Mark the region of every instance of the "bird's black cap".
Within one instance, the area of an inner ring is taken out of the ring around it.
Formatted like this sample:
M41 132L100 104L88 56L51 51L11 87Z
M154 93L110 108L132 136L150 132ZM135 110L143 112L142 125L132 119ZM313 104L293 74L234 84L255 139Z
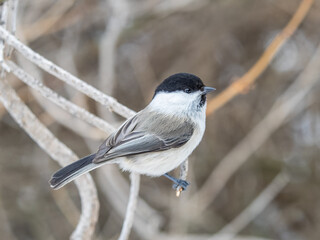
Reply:
M192 74L186 73L179 73L172 75L164 80L156 89L155 91L155 95L159 92L170 92L181 91L185 91L189 93L194 92L200 90L204 87L202 80L198 77Z

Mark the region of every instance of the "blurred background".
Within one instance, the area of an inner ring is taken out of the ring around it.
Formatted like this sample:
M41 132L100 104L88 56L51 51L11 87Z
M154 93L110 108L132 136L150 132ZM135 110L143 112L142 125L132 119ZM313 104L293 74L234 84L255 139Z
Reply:
M283 121L277 117L269 119L267 123L276 124L275 128L264 127L266 117L279 99L303 72L315 53L320 41L320 1L316 0L300 26L275 57L266 70L245 93L240 94L207 117L207 127L204 139L189 159L188 180L192 185L177 199L168 179L142 177L140 196L145 201L143 206L138 205L137 219L146 221L146 226L166 234L158 239L178 239L177 235L189 236L189 239L206 239L222 230L240 235L283 240L319 239L320 233L320 161L320 105L319 84L315 83L290 116ZM143 109L151 99L155 88L162 80L173 73L186 72L196 74L209 86L215 87L217 91L209 97L209 101L216 96L250 69L279 32L286 26L299 6L300 0L247 0L183 1L137 0L133 1L73 0L45 0L37 1L25 0L19 2L16 35L21 41L43 56L102 91L116 98L119 102L136 111ZM0 233L3 239L68 239L77 224L80 211L80 198L73 182L59 191L52 191L47 182L53 172L60 168L15 122L0 103ZM107 134L102 132L71 116L42 97L12 75L7 75L7 79L23 100L48 128L80 157L95 151ZM116 166L106 166L91 173L97 186L100 205L99 216L94 239L116 239L122 227L123 213L113 205L118 201L121 209L126 210L126 203L119 200L114 191L128 191L128 174L120 172ZM15 51L11 59L52 89L80 106L118 126L125 120L110 112L97 103L31 64ZM249 214L249 219L237 217L266 189L270 191L261 197L257 205L258 212ZM149 239L139 229L137 220L129 239ZM252 150L247 138L252 132L264 139ZM245 154L243 164L233 165L231 152L238 146L236 157ZM237 166L227 179L221 170L231 166ZM238 218L236 231L228 225ZM216 185L221 180L221 190L210 192ZM222 161L228 161L228 167L219 169ZM254 131L258 125L266 131ZM151 215L144 214L143 209L147 209Z

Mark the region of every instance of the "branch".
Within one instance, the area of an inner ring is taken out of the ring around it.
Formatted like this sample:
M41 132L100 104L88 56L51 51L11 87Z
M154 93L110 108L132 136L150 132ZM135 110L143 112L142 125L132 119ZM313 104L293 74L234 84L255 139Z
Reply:
M130 237L129 236L133 223L134 219L134 215L136 208L140 183L140 175L136 173L131 173L130 175L131 181L130 194L129 201L127 206L127 210L126 214L122 228L120 236L117 240L126 240Z
M54 26L63 16L74 4L75 0L69 0L65 1L56 1L46 11L37 21L33 23L23 30L24 36L28 41L29 42L33 41L46 33L51 30Z
M71 86L95 100L105 106L110 110L126 118L133 116L135 112L131 110L125 106L121 104L115 99L107 95L88 84L76 77L71 74L60 67L38 54L15 38L15 36L11 35L7 30L0 26L0 36L5 42L13 47L26 58L44 70L48 72Z
M210 237L210 235L203 235L205 234L199 235L191 234L187 235L169 234L171 235L165 234L159 234L159 235L152 238L154 240L208 240ZM266 238L251 236L239 236L233 237L232 235L228 234L222 234L220 235L216 235L212 238L209 240L272 240Z
M115 210L119 213L121 217L125 218L126 211L125 207L128 203L129 194L126 193L129 192L129 188L128 184L126 180L119 172L118 168L114 165L110 165L102 169L97 169L98 182L103 185L102 192L107 199ZM144 239L146 240L151 239L153 235L157 233L164 220L160 214L155 210L150 207L142 198L138 198L138 208L136 212L136 216L134 220L133 227L134 231L139 235L140 239Z
M7 27L3 26L5 28L10 29L8 30L12 33L11 34L15 35L16 31L16 27L17 17L18 8L19 0L9 0L9 19L8 17L9 23ZM8 46L7 50L4 56L8 58L10 58L10 57L12 53L13 48L10 46Z
M262 74L276 54L281 48L284 44L292 35L296 30L307 14L312 5L314 0L302 0L297 10L292 18L280 34L279 33L264 52L260 58L248 72L232 84L226 89L217 96L208 102L207 111L207 115L211 114L238 95L242 93L247 91L261 74Z
M33 77L20 68L14 63L10 61L6 61L6 62L2 64L2 67L6 68L5 64L9 70L18 78L28 85L36 90L43 96L51 101L72 115L85 121L91 125L96 127L106 132L107 133L112 133L115 129L114 127L105 121L99 118L82 108L73 103L61 96L56 93L49 88L43 85L43 83Z
M52 158L57 161L60 165L64 166L78 159L78 157L67 147L56 138L36 117L30 110L21 100L10 86L4 78L0 82L0 100L12 117L37 144ZM79 191L81 200L82 212L79 223L72 235L71 239L90 239L94 232L94 228L97 221L99 205L97 198L97 192L93 181L90 175L89 174L77 179L75 183Z
M114 131L114 129L111 125L99 118L95 116L81 108L58 95L50 89L46 87L39 81L28 74L11 62L7 62L10 67L15 75L27 84L41 93L43 97L53 102L57 105L64 109L71 114L77 117L81 116L80 118L86 122L90 124L99 128L99 122L101 121L106 124L112 130L108 130L108 128L101 128L106 132ZM139 220L143 217L148 216L153 218L153 222L141 222L140 225L144 227L144 233L148 224L148 236L156 230L158 229L161 221L160 216L141 199L140 200L141 207L140 205L138 216L140 212ZM125 192L126 186L129 184L123 179L118 178L122 176L118 172L117 176L113 176L112 179L106 180L102 180L104 187L106 186L106 182L112 183L112 187L118 188L120 191ZM70 121L61 121L66 117L62 114L65 112L61 111L62 113L56 112L53 115L54 118L63 123L62 124L68 127L79 134L82 134L82 130L86 128L76 129L74 127L68 125ZM120 196L117 197L117 203L121 202L121 206L116 209L122 214L121 210L128 202L119 201ZM109 189L113 196L116 190L114 189ZM53 112L47 106L46 109L49 112ZM127 198L126 193L122 198L126 200ZM42 100L39 104L46 106ZM137 231L141 234L142 232L140 227ZM61 110L58 108L53 108L54 111ZM109 174L104 171L104 175L111 175ZM92 134L91 132L86 134L87 136ZM115 177L119 180L114 181ZM87 114L82 114L83 111ZM124 183L121 186L120 182ZM96 122L95 119L100 120ZM75 125L74 121L72 124ZM91 119L91 114L93 117Z
M150 10L155 14L159 14L162 18L167 17L167 16L176 12L187 11L195 11L200 8L204 6L209 1L201 0L203 1L187 0L177 0L173 1L170 0L166 1L162 1Z
M125 209L128 202L129 194L129 185L124 177L119 172L115 166L110 166L102 170L98 170L98 177L99 183L103 186L102 191L115 209L121 216L125 217ZM133 227L142 239L149 239L152 234L158 230L163 220L161 216L144 201L139 197L138 202L139 207L137 211ZM67 112L64 111L58 107L47 105L51 102L40 100L38 100L39 104L60 123L78 134L85 136L86 138L89 136L94 137L101 137L101 132L97 133L98 129L93 128L91 129L83 122L76 118L71 121L67 119L69 117ZM21 63L24 68L28 68L30 72L36 75L41 79L41 74L38 72L38 68L29 66L23 61ZM83 119L87 122L90 122L90 119ZM148 221L144 218L151 219L152 217L152 221ZM99 177L101 172L104 176ZM35 95L36 99L37 95Z
M5 29L7 27L8 11L9 5L9 1L7 1L3 3L1 14L0 21L1 27L2 25ZM4 48L5 44L3 40L0 40L0 63L4 61Z
M100 89L110 94L113 90L114 86L114 73L116 57L115 50L116 52L116 45L119 37L126 25L129 17L130 9L126 0L108 0L109 5L110 3L112 15L110 16L104 33L99 44L100 51L99 52L99 81Z
M187 179L188 168L189 164L188 163L188 159L186 159L180 166L180 173L179 178L185 180Z
M179 177L180 179L185 180L187 179L188 169L188 159L186 159L180 166L180 172ZM179 197L182 191L182 187L178 186L175 190L176 190L176 196Z
M279 127L283 125L288 118L300 112L310 104L303 100L314 88L315 84L319 81L320 69L320 46L319 44L314 55L304 70L292 84L278 99L263 120L251 130L244 139L231 150L218 165L208 178L200 190L194 196L188 204L198 204L198 214L201 214L210 204L216 197L226 184L227 182L234 173Z
M10 11L11 11L10 13L11 17L10 27L10 31L14 36L16 32L17 13L18 9L19 0L11 0L10 3Z
M17 240L17 239L14 234L10 225L10 222L6 213L6 209L4 207L2 203L2 196L0 199L0 223L1 221L0 227L1 237L2 239L6 239ZM2 194L2 192L0 192L0 197Z
M257 217L284 188L289 182L289 178L283 171L276 176L273 180L246 209L245 209L232 221L226 225L223 229L219 231L218 235L221 234L229 234L234 236L245 228L253 219Z

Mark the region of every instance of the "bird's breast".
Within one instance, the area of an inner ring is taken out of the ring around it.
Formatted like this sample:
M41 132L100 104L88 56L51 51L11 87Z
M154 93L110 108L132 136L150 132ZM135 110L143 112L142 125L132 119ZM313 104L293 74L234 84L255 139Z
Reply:
M189 156L198 145L200 142L204 133L205 125L201 124L196 127L192 136L185 144L179 147L167 150L142 154L130 156L122 159L118 161L120 168L125 171L134 172L141 174L152 176L160 176L166 173L171 171L176 168L189 157Z

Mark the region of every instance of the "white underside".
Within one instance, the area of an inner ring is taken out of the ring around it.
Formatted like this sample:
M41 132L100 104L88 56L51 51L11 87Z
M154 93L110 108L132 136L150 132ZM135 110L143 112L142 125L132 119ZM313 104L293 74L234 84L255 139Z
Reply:
M157 101L158 99L154 99L150 105L151 109L156 109L166 114L179 114L183 115L187 114L191 120L195 123L195 128L192 136L189 141L180 147L162 151L151 153L141 154L124 158L115 159L115 162L117 162L122 170L152 176L159 176L171 171L179 166L183 162L184 162L193 151L197 147L201 140L203 136L205 128L205 114L206 104L202 107L201 111L195 111L195 109L189 109L181 104L176 106L170 102L165 102L165 99L172 99L165 96L167 98L163 99L159 99L161 101ZM183 104L189 104L190 108L194 108L192 102L186 103L185 98L182 98ZM162 96L160 94L159 98Z
M201 141L204 129L198 129L190 140L180 148L175 148L159 152L142 154L125 158L120 158L116 161L119 165L121 169L125 171L134 172L151 176L159 176L171 171L179 166L183 162L184 162Z

